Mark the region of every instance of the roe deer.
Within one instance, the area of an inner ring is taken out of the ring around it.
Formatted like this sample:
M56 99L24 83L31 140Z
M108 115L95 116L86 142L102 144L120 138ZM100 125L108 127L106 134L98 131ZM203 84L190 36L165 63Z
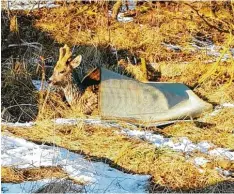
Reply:
M79 55L72 60L71 57L72 57L72 53L67 45L64 45L66 46L60 48L59 59L56 64L52 75L49 79L49 84L51 85L60 87L63 90L65 97L71 108L80 108L81 112L85 114L90 114L95 110L96 110L98 106L98 102L97 95L89 88L85 88L81 82L78 78L77 74L76 69L80 64L82 59L81 55Z

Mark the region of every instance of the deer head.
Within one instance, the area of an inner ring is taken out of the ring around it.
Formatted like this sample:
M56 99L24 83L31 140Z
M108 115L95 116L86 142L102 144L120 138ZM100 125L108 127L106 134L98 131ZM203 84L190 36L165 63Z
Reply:
M79 55L75 58L73 60L71 59L72 53L67 45L64 45L66 46L60 48L59 59L56 64L52 75L49 79L49 84L64 87L68 84L68 82L72 80L72 73L73 69L74 69L80 65L82 59L81 55Z

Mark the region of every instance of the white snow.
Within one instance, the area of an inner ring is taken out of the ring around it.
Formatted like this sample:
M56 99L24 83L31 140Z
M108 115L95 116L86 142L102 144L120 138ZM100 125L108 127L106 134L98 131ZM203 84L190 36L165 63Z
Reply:
M221 148L219 148L211 149L215 147L215 145L206 141L203 141L197 144L193 143L186 137L181 137L178 142L173 142L170 138L166 138L161 135L157 134L153 134L153 132L149 131L142 131L136 130L122 129L121 132L122 134L135 138L141 138L139 139L145 140L160 148L164 147L168 147L173 150L175 151L182 152L186 154L186 156L189 156L191 152L198 151L199 151L212 157L223 157L227 159L227 160L234 161L234 152L230 151L227 149ZM197 167L199 172L202 173L205 171L199 167L206 167L204 166L210 161L203 157L197 157L193 159L192 158L192 163ZM219 172L219 174L226 176L230 176L231 171L226 171L221 169L217 171Z
M178 142L173 142L172 139L163 137L162 135L157 134L153 134L153 132L149 131L143 131L126 129L122 129L121 132L123 134L131 137L138 138L145 140L151 143L157 147L168 147L175 151L186 153L188 154L192 152L197 151L216 157L216 156L223 157L224 157L229 160L234 161L234 152L227 150L229 149L219 148L214 145L206 141L199 142L198 144L192 143L193 142L186 137L181 137Z
M231 171L220 169L222 168L217 167L215 168L219 173L220 174L227 177L229 176L233 176L233 173Z
M52 180L44 179L46 180L32 181L24 181L26 182L16 184L12 183L2 183L1 188L2 193L32 193L30 192L35 191L45 185Z
M1 122L1 125L9 126L14 127L32 127L32 126L36 124L33 122L29 122L21 123L17 122L13 123L9 122Z
M212 116L216 116L223 108L234 108L234 103L232 103L228 102L229 103L225 102L227 103L224 103L215 107L213 112L212 112L208 115Z
M207 40L205 41L199 40L195 38L193 39L193 43L191 43L192 47L196 50L194 51L201 50L205 51L207 55L216 57L220 57L222 55L221 52L222 48L221 46L213 45L215 44L211 41ZM230 59L230 55L228 54L224 54L221 60L222 61L228 61L226 60ZM233 56L233 51L231 48L230 50Z
M133 17L126 17L125 18L124 13L119 13L117 16L117 20L120 22L126 23L131 22L133 21Z
M83 122L89 124L101 124L105 123L103 122L99 119L85 119L73 118L69 119L65 118L58 118L54 120L55 124L62 125L76 125L77 123L82 121Z
M234 108L234 103L223 103L222 105L223 107Z
M100 125L104 127L115 127L120 129L122 131L119 133L135 138L139 138L147 141L153 144L157 147L167 147L175 151L186 153L190 153L196 151L216 157L223 157L229 160L234 160L234 152L230 151L227 149L221 148L207 141L202 141L196 144L192 142L189 138L185 137L180 137L178 141L174 142L171 138L167 138L159 134L155 134L151 131L140 131L134 124L126 123L128 128L124 128L117 123L102 120L99 118L88 119L82 118L73 118L69 119L63 118L58 118L52 121L57 125L75 125L80 122L84 122L86 124L96 125ZM17 127L30 127L36 124L32 122L26 123L12 123L2 122L2 125Z
M13 166L19 168L28 168L32 167L49 166L53 166L55 160L58 154L58 151L54 149L49 149L49 147L48 146L40 145L40 146L33 143L27 141L23 139L10 137L6 136L2 136L1 141L2 139L1 148L1 152L2 166Z
M163 45L169 49L175 51L179 52L183 49L181 47L173 44L163 42L162 45Z
M208 153L210 154L208 155L217 156L222 156L227 158L232 161L234 161L234 152L229 151L228 149L222 148L216 148L212 150L211 149Z
M4 9L17 10L29 10L38 9L43 7L50 8L56 7L60 6L53 3L56 1L52 0L48 0L44 1L38 0L4 0L3 3L3 7Z
M88 192L116 192L120 193L129 192L146 192L148 181L151 176L143 175L134 175L125 173L110 167L110 166L101 162L94 162L88 161L82 156L78 154L74 153L62 148L43 145L38 145L20 138L12 137L4 135L2 137L2 144L1 148L2 154L1 158L2 160L2 166L12 166L16 168L24 168L44 166L60 166L68 173L70 177L78 181L86 183L85 190ZM21 189L17 192L23 192Z
M204 167L206 164L207 163L210 161L208 160L203 157L196 157L194 160L194 164L198 167Z
M119 127L121 126L116 123L110 122L102 120L101 119L97 117L97 118L62 118L53 119L52 122L53 122L57 125L76 125L81 122L83 122L85 124L96 125L100 125L104 127ZM37 124L34 122L29 122L21 123L17 122L13 123L9 122L1 122L1 124L5 126L18 127L31 127L35 125ZM133 126L134 125L128 124L129 126Z
M202 153L206 153L213 147L215 147L215 145L211 143L205 142L207 141L204 141L200 142L197 144L198 148L198 150L202 152Z
M217 107L215 107L214 111L209 114L211 116L215 116L219 114L219 112L223 109L219 106Z
M44 180L31 181L27 181L20 183L2 183L1 189L3 193L32 193L39 190L37 189L39 189L47 187L48 188L52 190L57 188L57 190L63 189L63 191L66 191L66 193L80 193L80 190L81 192L83 188L82 185L75 184L70 180L52 179L42 179ZM62 191L60 192L63 193Z
M220 57L222 54L222 49L224 49L220 46L215 45L212 41L207 40L205 41L199 40L195 38L194 38L192 43L189 44L193 47L191 48L183 48L177 45L172 44L168 43L164 43L163 41L162 45L163 45L169 49L171 50L178 51L178 52L182 50L189 50L193 52L202 51L203 51L207 54L206 55L215 57L216 58ZM232 56L231 57L229 53L225 53L222 57L221 61L226 61L232 57L234 56L234 49L232 48L231 47L230 51L232 54ZM213 62L215 62L215 60L209 60L211 61L206 61L206 63Z

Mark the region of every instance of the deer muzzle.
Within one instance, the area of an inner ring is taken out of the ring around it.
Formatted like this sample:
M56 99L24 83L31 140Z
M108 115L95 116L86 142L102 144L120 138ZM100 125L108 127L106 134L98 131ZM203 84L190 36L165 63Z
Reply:
M55 85L55 82L54 82L52 77L50 77L48 81L48 84L51 85Z

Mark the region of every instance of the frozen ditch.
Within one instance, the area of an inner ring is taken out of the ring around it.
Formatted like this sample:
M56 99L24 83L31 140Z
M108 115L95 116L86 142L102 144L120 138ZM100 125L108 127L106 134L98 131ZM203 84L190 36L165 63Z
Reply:
M144 175L135 175L124 173L111 167L108 165L101 162L92 162L87 160L82 156L62 148L43 145L38 145L20 138L3 135L1 139L2 140L1 151L2 166L9 166L17 168L28 168L44 166L61 166L65 172L69 173L69 177L77 181L85 184L83 187L83 192L97 192L101 193L108 192L115 192L119 193L132 192L139 192L141 193L146 192L148 183L150 176ZM34 189L37 189L43 185L48 184L48 180L43 180L39 181L26 182L19 184L2 183L2 190L10 193L15 192L20 193L26 193L30 192Z

